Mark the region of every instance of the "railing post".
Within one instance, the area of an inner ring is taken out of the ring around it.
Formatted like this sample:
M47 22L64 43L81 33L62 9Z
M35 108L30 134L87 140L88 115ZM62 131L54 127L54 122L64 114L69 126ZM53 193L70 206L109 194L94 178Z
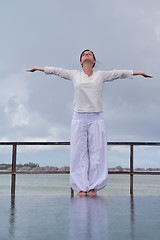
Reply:
M14 195L15 195L15 191L16 181L16 159L17 149L17 145L15 144L13 144L12 151L12 171L11 186L11 194Z
M130 194L133 195L133 176L134 172L133 161L133 144L131 144L130 147Z
M71 187L71 197L75 196L74 195L74 191Z

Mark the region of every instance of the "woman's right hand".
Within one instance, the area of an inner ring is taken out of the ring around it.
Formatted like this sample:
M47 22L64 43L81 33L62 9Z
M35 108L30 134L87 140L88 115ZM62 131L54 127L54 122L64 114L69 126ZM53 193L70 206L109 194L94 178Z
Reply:
M34 72L38 69L32 68L27 69L26 71L30 72Z
M44 71L44 67L32 67L34 68L30 68L25 71L31 72L40 71Z

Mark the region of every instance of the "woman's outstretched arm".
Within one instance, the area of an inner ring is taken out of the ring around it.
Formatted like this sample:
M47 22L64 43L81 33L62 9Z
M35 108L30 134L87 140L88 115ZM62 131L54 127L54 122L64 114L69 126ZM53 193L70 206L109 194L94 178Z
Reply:
M144 77L148 78L152 78L152 76L147 74L143 72L137 71L133 71L133 75L142 75Z
M40 71L44 72L44 67L42 67L36 66L38 67L34 67L26 70L26 71L31 72Z

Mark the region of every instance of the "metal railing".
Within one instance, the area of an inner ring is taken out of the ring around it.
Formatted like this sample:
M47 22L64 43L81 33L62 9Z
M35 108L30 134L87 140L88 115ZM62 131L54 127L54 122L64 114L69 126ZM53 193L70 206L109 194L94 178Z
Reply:
M160 142L109 142L107 143L108 145L129 146L129 160L130 164L129 171L109 171L109 174L129 174L130 176L130 194L133 195L134 182L133 181L134 174L141 174L156 175L160 175L160 172L152 171L134 171L134 146L160 146ZM1 171L0 170L0 174L11 174L11 194L14 195L15 195L16 185L16 174L24 174L23 172L16 171L17 153L17 146L27 146L25 145L40 146L45 145L49 146L53 145L54 146L70 145L70 142L0 142L0 146L5 146L9 145L12 146L12 169L11 173L10 171L5 172ZM25 172L25 174L32 174L39 173L33 171L31 172L27 171L29 172ZM74 194L74 192L71 188L71 196L75 195ZM58 173L53 171L52 171L51 173ZM49 172L42 172L47 174ZM63 172L66 173L66 172L67 171Z

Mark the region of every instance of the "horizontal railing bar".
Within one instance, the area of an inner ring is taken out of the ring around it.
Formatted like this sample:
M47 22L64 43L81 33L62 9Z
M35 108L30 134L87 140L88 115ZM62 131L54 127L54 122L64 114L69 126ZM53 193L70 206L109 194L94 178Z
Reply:
M160 172L151 171L147 172L148 171L144 172L135 172L134 170L134 174L137 175L160 175Z
M68 174L71 172L67 171L23 171L21 172L19 171L15 173L9 172L0 172L0 175L5 174ZM133 174L140 175L160 175L160 172L156 171L158 172L152 171L148 171L142 172L138 171L137 173L135 170ZM126 174L130 175L130 172L128 171L108 171L109 174L121 174L126 175L124 174L128 175Z
M59 141L53 142L55 141L51 142L22 142L24 141L20 142L9 142L5 141L7 142L0 142L0 145L70 145L70 142ZM107 141L105 142L109 145L133 145L138 146L136 145L147 146L145 145L154 146L160 146L160 142L107 142Z
M153 171L149 172L151 171L141 172L135 172L134 170L133 175L160 175L160 172L153 172L155 171L151 172ZM125 171L124 172L122 171L123 172L115 171L108 171L109 174L122 174L126 175L124 174L128 175L126 174L130 175L132 173L128 171L129 172Z
M52 171L26 171L22 172L16 172L16 174L69 174L69 171L58 171L60 172Z
M108 142L108 145L132 145L136 146L140 145L143 146L148 146L146 145L151 146L160 146L160 142Z
M70 142L0 142L0 145L70 145Z

